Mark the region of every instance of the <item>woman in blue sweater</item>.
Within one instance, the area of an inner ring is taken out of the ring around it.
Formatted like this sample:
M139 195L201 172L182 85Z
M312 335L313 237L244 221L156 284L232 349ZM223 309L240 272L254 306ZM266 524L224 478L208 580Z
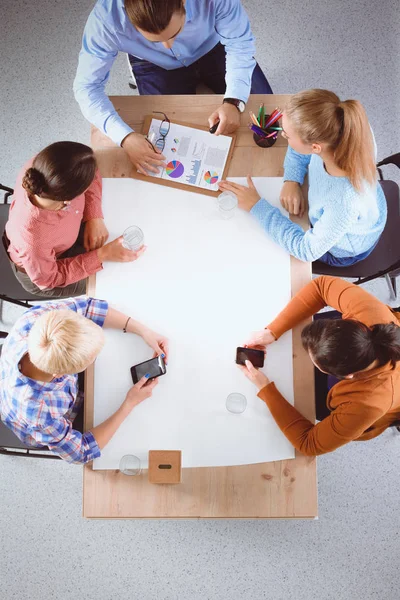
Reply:
M284 163L284 182L280 198L282 206L291 214L302 216L306 204L300 187L307 173L309 179L308 202L308 216L312 228L305 232L259 195L249 176L247 187L225 181L221 182L220 189L234 192L238 197L239 207L252 213L259 221L270 236L291 254L303 261L319 260L334 266L348 266L366 258L374 249L385 226L387 214L386 200L377 179L375 164L375 143L364 108L357 100L342 101L331 91L313 89L293 95L284 110L282 118L283 135L288 141L289 146Z

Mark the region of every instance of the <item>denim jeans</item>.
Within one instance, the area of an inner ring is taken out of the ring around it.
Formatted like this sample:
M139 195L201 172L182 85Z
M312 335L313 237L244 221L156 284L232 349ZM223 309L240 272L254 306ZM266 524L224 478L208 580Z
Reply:
M225 76L226 72L226 55L224 46L219 42L213 49L189 66L171 70L167 70L152 63L130 55L129 58L136 81L140 95L183 95L196 94L196 87L199 82L203 82L216 94L225 94L226 88ZM258 64L256 64L252 75L251 94L273 94L272 90L266 78Z
M345 267L350 266L359 262L363 260L369 256L378 244L380 238L378 238L374 245L367 251L356 256L350 257L336 257L329 252L327 252L322 256L318 260L327 264L331 266L340 266Z

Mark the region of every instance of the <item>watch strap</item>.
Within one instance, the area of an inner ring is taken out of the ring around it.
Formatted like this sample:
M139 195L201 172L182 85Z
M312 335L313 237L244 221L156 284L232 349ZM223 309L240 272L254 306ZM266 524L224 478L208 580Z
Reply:
M245 103L242 100L234 98L224 98L223 103L228 103L233 105L237 108L240 113L242 112L239 107L240 104L243 104L243 107L245 107Z

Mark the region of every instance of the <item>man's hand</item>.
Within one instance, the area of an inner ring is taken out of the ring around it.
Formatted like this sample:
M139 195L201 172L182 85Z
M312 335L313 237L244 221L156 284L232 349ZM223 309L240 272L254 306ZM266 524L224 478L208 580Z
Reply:
M83 239L84 247L87 252L93 250L97 249L103 246L107 240L109 234L107 229L102 218L96 218L88 220L85 224L84 231L84 237Z
M228 103L224 103L214 112L210 116L208 120L210 128L214 125L219 121L219 125L214 135L227 134L233 133L240 125L240 113L237 108L233 105Z
M280 195L280 201L282 206L291 214L301 217L304 215L306 204L301 188L300 184L297 182L289 181L285 181L282 188Z
M254 367L250 361L246 359L245 364L247 366L237 365L246 377L260 390L267 386L270 382L268 378L264 374Z
M108 261L113 262L132 262L136 260L143 254L146 249L146 246L142 246L138 251L132 251L128 249L123 246L123 236L120 236L111 242L102 247L98 249L98 257L100 262L104 262Z
M249 212L256 203L260 200L260 196L257 191L250 176L247 176L248 187L224 180L219 183L219 188L223 191L229 191L233 193L237 196L238 200L238 205L241 209Z
M159 173L159 167L166 166L165 162L165 158L161 153L154 151L151 144L143 135L132 132L123 139L122 146L127 153L131 161L137 168L139 172L145 175L148 175L148 171L154 173Z

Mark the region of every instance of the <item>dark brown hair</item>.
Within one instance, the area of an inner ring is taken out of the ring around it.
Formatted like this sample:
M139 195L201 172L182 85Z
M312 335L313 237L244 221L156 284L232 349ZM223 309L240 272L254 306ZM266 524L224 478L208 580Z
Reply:
M172 17L175 12L181 13L185 12L184 4L183 0L125 0L125 9L129 19L134 26L146 32L154 34L159 34L167 28L170 22Z
M35 157L31 168L27 169L22 180L22 185L29 195L37 195L44 199L50 199L56 201L64 201L71 200L83 193L91 184L95 176L97 166L93 150L84 144L67 141L53 143L46 147Z
M301 335L303 347L310 352L315 362L321 370L333 375L340 377L359 372L371 365L377 359L379 367L391 361L393 368L400 359L400 328L393 323L374 325L370 328L359 321L345 319L322 319L315 321L304 328Z

